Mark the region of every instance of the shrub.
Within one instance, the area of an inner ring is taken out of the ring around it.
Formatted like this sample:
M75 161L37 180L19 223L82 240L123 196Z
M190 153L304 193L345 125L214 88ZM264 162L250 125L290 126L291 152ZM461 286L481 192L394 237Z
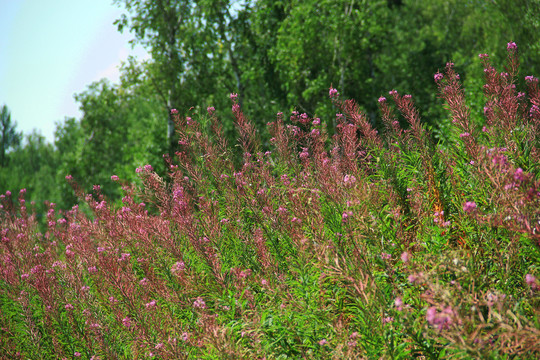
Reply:
M330 89L330 97L340 113L336 115L337 133L330 138L324 121L295 111L287 121L281 112L269 126L272 150L265 152L254 127L244 115L233 93L231 97L242 160L237 162L212 108L201 119L180 118L175 111L180 148L174 159L164 156L170 176L161 179L149 164L136 170L144 185L139 189L113 175L111 179L123 187L122 207L111 206L96 185L92 194L83 193L70 175L67 180L93 211L86 217L77 207L62 213L49 203L48 228L41 233L26 206L23 189L17 198L9 192L1 196L0 297L0 352L7 358L74 358L103 359L151 357L156 358L409 358L413 357L438 358L534 358L540 355L539 293L540 215L539 168L540 94L537 78L526 76L526 92L517 92L518 68L517 46L509 42L505 72L497 72L486 55L480 55L486 74L485 124L480 128L471 122L458 75L450 62L434 78L454 124L446 146L432 143L410 96L393 91L378 100L384 132L380 135L352 100L341 100L336 89Z

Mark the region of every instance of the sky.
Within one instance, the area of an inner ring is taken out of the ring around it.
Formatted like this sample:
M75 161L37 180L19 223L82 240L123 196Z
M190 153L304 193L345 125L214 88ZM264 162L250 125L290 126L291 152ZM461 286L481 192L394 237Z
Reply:
M65 117L81 117L78 105L74 99L74 94L82 92L93 82L105 78L117 83L119 76L118 66L130 55L134 55L141 59L149 56L140 46L133 50L128 42L134 36L125 30L123 34L117 31L114 20L120 17L122 10L110 0L0 0L0 106L7 105L11 112L11 119L17 122L17 130L28 134L35 129L53 143L56 123L63 122Z

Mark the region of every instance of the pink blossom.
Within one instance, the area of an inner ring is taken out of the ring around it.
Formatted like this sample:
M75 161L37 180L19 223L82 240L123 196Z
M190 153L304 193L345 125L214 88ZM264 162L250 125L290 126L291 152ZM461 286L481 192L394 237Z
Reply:
M342 218L342 222L346 223L349 219L353 214L353 212L351 211L345 211L344 213L343 211Z
M131 320L130 318L126 316L122 321L122 322L124 326L129 328L132 325Z
M531 274L527 274L525 277L525 280L528 285L531 286L532 289L536 289L539 288L539 287L536 282L536 278Z
M514 176L514 180L519 181L523 181L525 179L523 174L523 170L520 168L519 168L515 171Z
M357 179L356 179L354 175L350 175L348 174L344 176L344 181L343 179L344 184L348 185L352 185L355 184Z
M153 167L150 165L148 164L144 166L144 169L149 172L152 171L153 171Z
M170 110L170 113L173 114L178 114L178 110L174 108Z
M517 46L515 42L509 42L507 45L507 50L517 50Z
M453 321L454 312L451 307L447 307L441 311L437 311L437 308L433 306L428 309L426 313L426 319L430 325L436 327L440 331L448 328L452 325Z
M473 211L477 208L477 204L476 203L472 201L467 201L463 206L463 210L468 213L472 212Z
M532 106L529 113L531 117L535 117L533 116L540 114L540 107L536 105L532 105Z
M236 93L231 93L229 96L231 100L236 100L238 96L238 94Z
M380 256L381 256L381 259L385 260L389 260L391 259L391 255L387 253L383 252L382 252Z
M143 278L143 279L139 281L139 283L141 286L145 286L149 284L149 280L147 278Z
M151 309L156 307L156 302L157 301L154 300L150 301L151 302L145 304L145 306L147 309Z
M66 175L65 178L66 180L71 181L73 179L72 175Z
M436 73L434 76L435 81L438 82L443 79L444 75L441 73Z
M410 253L409 253L405 251L401 255L401 259L403 263L407 263L410 259Z
M382 96L380 98L379 96L378 102L380 103L384 103L386 100L386 98Z
M117 260L122 261L129 260L130 256L130 254L128 253L122 253L120 258Z
M480 59L486 58L490 56L489 55L484 53L485 54L480 54L478 55Z
M74 306L73 305L68 303L68 304L65 305L65 309L68 310L73 310L74 308Z
M538 82L538 79L533 76L527 76L526 75L525 80L527 83L531 83Z
M208 115L212 115L215 110L216 109L212 106L208 106L210 107L207 107L207 112L210 114Z
M319 125L321 121L320 120L319 118L315 118L312 123L315 127L316 126Z
M200 297L198 297L193 304L193 307L197 308L201 308L202 309L206 308L206 304L204 300Z
M185 266L184 262L180 261L173 264L173 266L171 268L171 272L174 274L185 270Z
M397 297L394 302L394 304L396 308L398 311L402 311L403 309L403 302L401 298L402 297Z
M334 88L330 88L329 90L329 94L330 98L335 98L339 96L338 91Z
M329 344L327 343L329 342L325 339L323 339L319 341L319 345L322 346Z
M79 352L74 352L74 356L76 357L80 357L81 355L81 353Z
M118 181L119 179L120 178L116 175L112 175L111 178L112 181Z

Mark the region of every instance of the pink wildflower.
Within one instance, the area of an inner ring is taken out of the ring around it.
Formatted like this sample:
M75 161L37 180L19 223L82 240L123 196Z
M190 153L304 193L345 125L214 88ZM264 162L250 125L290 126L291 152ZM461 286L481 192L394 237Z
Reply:
M438 82L443 79L444 75L441 73L436 73L434 76L435 81Z
M431 307L427 310L426 315L426 319L430 325L436 327L440 331L448 328L452 325L453 321L452 317L453 317L454 313L451 307L448 306L444 309L441 312L437 311L436 307Z
M201 308L202 309L206 308L206 304L204 300L200 297L198 297L193 304L193 307L197 308Z
M174 108L170 110L170 113L173 114L178 114L178 110Z
M410 259L410 254L407 252L403 252L401 255L401 259L403 263L407 263Z
M507 45L507 50L517 50L517 46L515 42L509 42Z
M338 91L334 88L330 88L329 90L329 94L330 98L335 98L339 96Z
M515 171L514 176L514 180L519 181L523 181L524 179L523 170L520 168L519 168Z
M118 181L119 179L120 178L116 175L112 175L111 178L112 181Z
M394 302L394 304L396 308L398 311L402 311L403 309L403 302L401 298L402 297L397 297Z
M467 201L463 206L463 210L468 213L472 212L473 211L477 208L477 204L476 203L472 201Z
M130 328L132 324L131 325L131 320L130 318L126 316L122 321L122 322L124 326Z
M176 262L171 268L171 272L174 274L178 273L179 272L184 271L185 267L185 263L181 261L180 262Z
M527 274L525 277L525 280L528 285L533 289L536 289L540 287L537 285L536 278L531 274Z

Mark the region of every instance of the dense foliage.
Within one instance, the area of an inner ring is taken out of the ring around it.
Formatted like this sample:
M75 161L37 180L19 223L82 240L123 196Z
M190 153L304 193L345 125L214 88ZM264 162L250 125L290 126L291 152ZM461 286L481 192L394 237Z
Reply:
M520 45L520 58L524 74L540 74L540 0L463 1L459 0L341 0L337 1L233 0L176 1L164 0L115 0L125 13L116 21L119 31L130 31L134 43L143 46L152 57L146 61L129 60L122 67L120 83L95 82L76 96L83 114L80 119L66 119L58 123L54 144L48 144L37 134L16 135L19 144L1 145L6 158L0 161L0 192L27 188L27 199L41 206L40 215L43 220L47 211L42 205L45 199L56 202L61 209L70 208L76 201L62 179L71 173L86 191L100 183L109 199L119 202L120 193L111 187L109 174L114 173L129 181L136 181L132 169L151 162L161 176L166 174L160 158L162 154L177 151L170 109L175 108L184 116L198 117L209 105L217 108L228 142L235 142L234 117L227 110L227 94L237 93L239 103L260 134L263 147L268 150L270 135L265 125L277 111L289 112L295 110L326 121L329 134L334 134L337 124L333 118L337 108L323 99L330 84L337 87L344 97L356 99L359 107L366 112L372 125L382 132L384 125L377 117L377 98L391 88L413 94L424 123L431 128L433 140L447 142L450 123L436 97L434 84L426 74L434 73L446 62L452 60L461 74L471 111L471 122L483 123L482 72L476 57L479 52L488 52L500 63L505 57L503 44L512 40ZM522 75L517 84L524 85Z
M0 352L11 359L44 358L129 359L146 357L158 359L203 358L431 358L533 359L540 357L540 180L540 90L537 78L527 75L523 89L519 84L517 46L512 42L507 45L508 60L504 71L496 70L485 53L480 55L484 70L485 119L479 123L465 101L465 92L452 62L433 76L451 120L444 146L435 144L410 96L393 90L378 99L381 127L377 131L359 105L330 88L331 103L339 112L334 119L320 119L294 110L289 117L280 112L268 125L271 148L268 152L255 127L242 110L237 93L229 96L242 159L237 160L214 107L199 116L183 116L174 108L170 112L177 125L178 150L173 157L165 156L166 174L160 177L149 164L136 169L141 186L112 173L108 184L86 192L71 174L65 178L92 213L86 216L77 205L66 212L49 203L46 229L41 232L25 198L26 189L0 196ZM122 186L122 204L115 206L103 194ZM335 131L328 129L335 120Z

